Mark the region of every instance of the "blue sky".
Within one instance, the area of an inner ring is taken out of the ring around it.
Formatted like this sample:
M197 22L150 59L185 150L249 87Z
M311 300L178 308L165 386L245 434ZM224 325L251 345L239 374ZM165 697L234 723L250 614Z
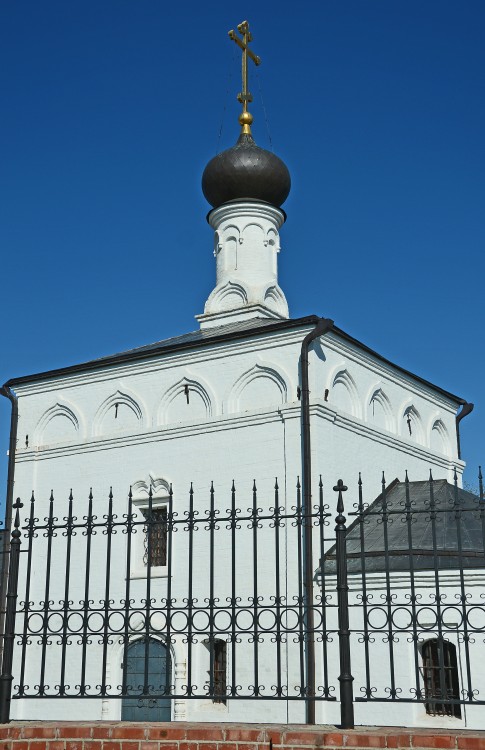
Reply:
M279 278L294 317L313 313L332 317L340 327L395 362L476 404L474 413L462 423L462 451L469 464L468 482L474 483L475 467L485 459L483 434L485 407L483 330L485 207L485 5L482 0L351 0L304 2L228 2L166 4L158 0L19 0L0 7L0 241L2 253L0 380L80 362L196 329L195 314L200 313L215 280L211 232L205 220L208 207L199 188L203 168L216 151L234 144L238 133L239 54L226 33L247 16L254 32L254 48L264 61L252 81L255 141L266 148L271 144L289 166L293 181L282 238ZM5 486L10 409L7 400L0 399L0 488Z

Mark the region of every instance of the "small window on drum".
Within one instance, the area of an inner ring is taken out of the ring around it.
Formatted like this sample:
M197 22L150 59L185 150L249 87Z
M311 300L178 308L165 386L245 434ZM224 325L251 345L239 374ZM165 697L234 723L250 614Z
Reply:
M435 716L448 716L461 719L461 704L455 701L460 701L459 677L455 644L442 639L433 639L425 642L422 648L424 690L426 713Z
M167 565L167 506L148 508L140 508L146 522L143 528L144 540L144 551L143 560L145 567L162 567Z

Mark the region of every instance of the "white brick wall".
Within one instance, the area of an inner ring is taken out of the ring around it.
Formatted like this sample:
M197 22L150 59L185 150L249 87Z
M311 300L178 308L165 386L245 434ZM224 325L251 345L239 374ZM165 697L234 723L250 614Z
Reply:
M163 480L174 485L174 510L186 510L188 488L192 480L199 508L208 507L210 481L214 480L221 509L227 508L233 478L245 508L250 501L252 480L257 479L260 498L270 505L275 477L279 480L281 504L294 505L294 487L301 470L300 405L297 395L301 341L310 328L302 328L175 352L136 363L113 365L101 369L19 386L19 440L16 461L15 493L26 503L34 489L37 517L46 516L50 491L54 489L56 516L66 515L68 491L73 487L75 512L85 516L89 487L93 487L95 513L104 514L109 487L113 486L115 511L120 517L126 512L128 488L135 483ZM319 474L323 476L326 501L334 508L335 496L331 489L340 476L350 486L349 500L361 470L369 499L379 494L382 469L389 482L409 471L410 480L427 479L431 467L435 477L451 478L454 465L461 476L464 464L457 458L454 402L332 333L317 342L310 356L310 376L314 494ZM279 705L262 702L233 703L225 707L178 701L174 718L268 721L303 721L302 706L297 701ZM14 702L13 711L15 718L60 718L59 705L73 718L119 718L120 702L91 700L72 702ZM82 599L84 552L79 537L73 559L80 574L73 578L71 599ZM103 598L105 566L101 544L97 544L94 563L99 574L93 581L93 599ZM186 652L184 644L176 642L174 657L177 680L185 680ZM113 597L120 599L124 596L125 572L121 563L112 580ZM110 680L119 685L120 646L110 649ZM34 573L31 599L42 600L42 564ZM336 705L322 704L317 713L320 721L336 721ZM182 558L174 570L174 587L185 586L186 564ZM206 672L207 649L200 643L195 667L201 675ZM113 544L124 562L126 537L119 534ZM271 560L261 560L262 569L271 594ZM62 580L53 578L52 598L62 598ZM411 707L403 709L402 719L408 723L419 720ZM166 577L154 581L157 597L166 592ZM387 723L381 705L375 708L376 723ZM69 652L73 665L79 658L79 651L72 647ZM206 572L201 564L200 590L203 595ZM53 652L48 667L56 673L56 658ZM413 434L408 434L407 413L411 413ZM141 592L142 581L133 580L133 590ZM55 570L64 571L61 552ZM45 549L46 540L41 537L34 543ZM286 570L287 586L293 574Z

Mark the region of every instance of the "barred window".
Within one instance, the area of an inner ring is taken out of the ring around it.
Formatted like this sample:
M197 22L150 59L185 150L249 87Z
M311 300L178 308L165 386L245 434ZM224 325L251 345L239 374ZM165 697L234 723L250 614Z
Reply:
M216 638L213 643L213 679L214 693L213 702L216 703L226 704L227 689L226 676L227 646L226 642Z
M432 639L425 642L422 649L424 690L426 711L428 715L448 716L461 718L461 707L459 703L448 702L460 699L459 684L459 677L455 644L442 639Z
M146 522L143 528L144 536L144 549L143 562L146 567L161 567L167 565L167 510L166 506L158 507L146 508L140 509Z

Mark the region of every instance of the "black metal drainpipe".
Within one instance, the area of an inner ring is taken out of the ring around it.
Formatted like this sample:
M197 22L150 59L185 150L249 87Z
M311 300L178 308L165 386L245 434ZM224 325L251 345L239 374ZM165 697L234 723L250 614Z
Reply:
M2 548L0 553L2 556L2 572L0 582L0 634L4 634L4 629L8 575L8 569L9 567L7 557L10 541L14 486L15 460L17 441L18 411L18 401L17 397L8 386L4 385L0 388L0 394L10 400L11 404L11 415L9 449L5 519L5 523ZM0 664L3 654L3 640L0 638Z
M333 320L320 318L315 327L304 339L302 343L300 363L301 371L301 410L302 432L302 479L303 501L304 553L304 588L306 619L306 709L306 724L315 724L315 652L314 629L313 594L313 570L312 525L311 456L310 407L310 400L308 362L309 347L313 341L331 331L334 325Z
M461 459L461 453L460 430L460 424L461 420L472 412L474 408L474 404L464 401L462 404L462 408L460 412L456 416L456 426L457 444L458 458Z

